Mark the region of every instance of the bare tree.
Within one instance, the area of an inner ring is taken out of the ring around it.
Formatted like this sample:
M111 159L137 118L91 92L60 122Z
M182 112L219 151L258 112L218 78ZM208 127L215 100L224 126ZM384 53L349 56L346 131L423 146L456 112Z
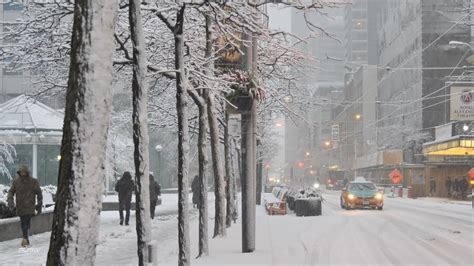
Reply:
M225 166L226 180L225 178L226 186L225 194L226 196L226 227L231 227L235 208L234 201L235 203L234 192L235 189L234 184L234 180L235 178L232 171L232 166L233 168L231 154L232 153L231 146L231 141L229 133L229 115L227 111L225 115L224 136L224 146L225 162Z
M148 254L147 245L151 240L150 202L149 187L149 153L148 148L149 142L147 112L148 88L146 83L147 63L145 44L145 39L142 26L142 18L140 8L141 0L129 0L129 21L131 33L131 38L133 46L133 77L132 81L133 109L132 115L133 119L133 132L134 148L135 177L136 185L135 189L136 211L136 224L139 265L143 265L148 262L148 258L151 254Z
M178 192L179 196L178 207L178 231L179 253L178 264L181 266L190 265L191 256L190 252L188 198L189 181L188 180L188 157L189 143L187 113L186 84L187 80L184 65L184 18L186 7L184 3L179 9L176 15L176 22L172 29L174 35L175 51L176 86L176 97L177 101L176 106L178 117Z
M113 39L114 21L118 5L118 1L102 0L76 0L74 8L74 18L67 92L60 165L57 198L54 214L50 244L47 261L47 265L90 265L94 264L102 199L105 151L112 99L111 89L112 75L112 57L114 44Z
M207 198L208 190L207 171L208 166L207 151L207 136L208 126L207 105L203 97L193 90L189 90L188 92L198 107L199 111L199 127L198 145L199 177L200 188L199 193L199 224L198 257L209 255L208 236L208 196Z

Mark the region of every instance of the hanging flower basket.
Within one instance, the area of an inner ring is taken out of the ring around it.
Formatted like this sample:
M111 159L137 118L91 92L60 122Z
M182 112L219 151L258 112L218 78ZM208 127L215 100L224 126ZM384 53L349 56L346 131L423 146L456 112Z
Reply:
M257 81L253 76L246 72L238 70L235 70L229 74L228 80L232 85L229 87L233 90L225 98L235 106L229 106L228 111L232 113L240 113L244 111L249 111L254 103L254 102L258 102L263 101L265 96L264 89L258 85Z

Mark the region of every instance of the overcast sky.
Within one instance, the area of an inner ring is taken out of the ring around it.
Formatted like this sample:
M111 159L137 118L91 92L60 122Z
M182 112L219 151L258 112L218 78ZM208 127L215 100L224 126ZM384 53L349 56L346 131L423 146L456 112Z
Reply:
M279 8L278 5L268 5L268 10L267 8L269 19L270 27L274 29L278 29L289 32L291 31L291 9L289 8Z

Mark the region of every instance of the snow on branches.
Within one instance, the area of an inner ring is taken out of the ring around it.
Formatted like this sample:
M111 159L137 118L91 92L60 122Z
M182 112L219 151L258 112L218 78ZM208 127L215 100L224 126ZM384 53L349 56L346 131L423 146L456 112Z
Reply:
M9 170L7 166L9 164L13 164L14 160L14 158L16 155L16 151L13 145L3 142L1 143L0 144L0 175L4 175L8 177L8 179L12 180L12 177Z

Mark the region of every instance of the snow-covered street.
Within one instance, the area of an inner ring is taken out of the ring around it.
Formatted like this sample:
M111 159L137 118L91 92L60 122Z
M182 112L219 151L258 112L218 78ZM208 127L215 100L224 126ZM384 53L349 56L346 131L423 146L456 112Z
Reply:
M438 200L386 198L384 211L368 210L342 210L339 205L339 192L324 192L323 215L314 217L296 217L292 212L285 216L267 216L262 207L257 208L257 244L255 253L241 254L241 224L234 224L227 232L227 237L210 240L210 256L206 258L194 259L193 264L204 265L376 265L474 265L473 249L474 235L473 208L468 202L461 203ZM96 265L136 265L136 239L134 223L129 227L119 227L116 212L104 212L101 217L100 239L97 251ZM152 222L154 239L158 241L159 265L177 265L177 226L174 195L165 195L164 205L158 207L158 217ZM31 265L44 263L48 245L49 233L32 236L33 247L28 250L18 249L19 240L0 242L0 260L3 266L19 264ZM192 249L193 257L197 255L197 211L193 210L191 226ZM213 216L213 210L209 213Z
M258 208L257 232L257 251L252 254L242 254L236 259L235 255L239 250L239 230L232 229L230 235L235 241L224 239L211 242L213 253L209 259L199 261L203 266L215 262L254 265L260 264L273 265L474 265L473 247L474 243L474 235L473 210L470 204L456 204L419 199L386 199L384 211L368 210L356 210L346 211L339 207L339 192L326 192L324 195L326 200L323 206L323 215L315 217L297 217L293 214L282 216L267 216L262 208ZM233 249L227 246L230 242L233 242Z

